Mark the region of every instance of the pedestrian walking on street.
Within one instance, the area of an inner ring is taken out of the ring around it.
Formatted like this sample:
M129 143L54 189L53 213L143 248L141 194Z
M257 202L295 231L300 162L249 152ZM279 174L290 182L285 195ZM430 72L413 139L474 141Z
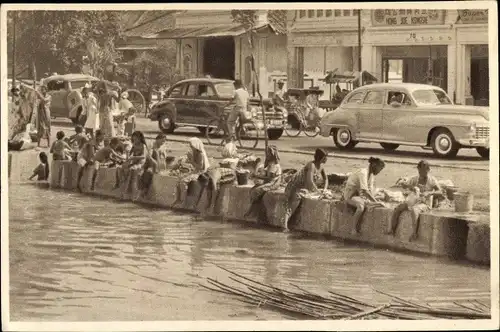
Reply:
M45 86L41 86L40 91L36 91L39 101L37 107L36 125L38 141L37 144L39 148L41 140L45 138L47 141L47 147L50 147L51 125L51 118L50 114L51 100L52 102L51 96L47 93L47 89Z
M241 122L245 117L245 112L247 111L249 99L250 97L248 91L244 87L241 80L235 80L234 83L235 90L233 99L229 105L234 105L234 107L231 111L227 120L228 139L234 137L236 123L239 118Z
M81 116L86 116L86 121L84 125L86 133L90 135L92 139L94 136L94 132L99 129L99 126L98 101L94 94L90 90L90 85L86 84L82 91L82 106L83 110L82 111Z

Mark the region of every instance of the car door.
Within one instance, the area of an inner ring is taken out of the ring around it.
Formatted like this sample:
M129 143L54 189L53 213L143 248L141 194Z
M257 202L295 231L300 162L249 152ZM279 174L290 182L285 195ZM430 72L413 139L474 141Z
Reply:
M209 82L200 82L198 86L198 95L196 98L198 102L198 107L192 111L196 119L196 124L204 125L208 125L211 120L219 115L219 109L221 104L225 103L219 99L212 84Z
M65 97L66 97L67 92L65 88L65 82L61 80L62 81L52 81L48 82L47 86L48 88L48 92L51 96L51 116L56 117L67 117Z
M187 85L184 96L182 104L178 109L178 113L183 120L178 122L193 125L197 125L198 123L196 115L197 111L199 107L199 100L197 100L198 91L199 89L198 82L189 82Z
M357 136L362 139L379 140L382 138L382 112L384 96L384 90L368 90L362 102L358 104L359 110L357 116L358 128L359 132Z
M410 95L405 91L397 89L391 89L386 91L385 96L386 96L383 109L383 131L382 139L385 140L395 142L410 142L415 138L413 134L417 129L415 125L415 104L411 99ZM396 95L400 95L400 102L392 102L392 98Z
M184 97L184 93L186 88L186 84L184 83L180 83L175 85L170 89L168 93L167 100L175 105L176 113L176 120L175 118L176 123L185 123L185 122L184 118L180 115L179 111L185 106Z

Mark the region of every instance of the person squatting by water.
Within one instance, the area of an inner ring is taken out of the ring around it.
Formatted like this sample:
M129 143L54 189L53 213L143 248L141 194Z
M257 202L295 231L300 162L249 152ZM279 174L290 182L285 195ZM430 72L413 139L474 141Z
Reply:
M353 232L357 234L360 232L362 217L366 207L367 203L374 203L374 205L386 206L375 198L375 188L374 186L375 176L379 174L385 167L385 163L379 158L369 157L369 164L368 168L359 169L348 177L344 190L343 198L348 206L350 206L356 209L353 218L355 223Z
M124 185L122 193L130 193L132 181L135 175L138 180L141 177L147 157L149 156L149 152L144 135L141 131L136 131L131 135L132 146L128 157L124 163L117 168L117 182L114 189L116 189Z
M422 159L417 165L418 175L411 177L408 182L402 184L403 188L408 189L411 191L406 201L396 206L391 219L391 230L387 233L394 236L397 230L399 223L399 218L402 213L407 210L411 212L412 224L412 233L408 241L413 241L418 238L419 222L420 213L421 214L429 211L437 201L444 199L443 193L437 179L429 174L430 170L430 166L428 162Z
M34 169L33 173L30 177L29 180L33 180L34 177L37 177L37 181L44 181L48 180L49 176L49 170L48 157L46 153L42 151L39 155L40 164Z
M284 220L284 231L289 232L288 225L289 221L296 211L300 204L302 199L301 191L305 189L311 192L318 192L319 190L316 183L321 177L324 184L324 189L328 189L328 178L323 166L327 160L327 152L322 149L316 149L313 161L309 162L299 171L292 176L285 189L286 203L286 210Z
M191 174L187 175L182 175L178 183L176 190L176 200L173 205L176 206L185 204L185 199L188 195L187 191L184 199L182 196L182 190L187 188L188 184L193 181L198 181L198 178L201 174L206 172L210 166L209 160L205 150L203 142L199 138L195 137L189 140L190 151L188 151L185 157L179 160L178 167L183 167L191 170Z
M64 140L66 134L62 131L60 131L56 133L56 139L57 139L52 145L50 149L50 153L52 154L52 159L55 160L71 160L71 153L72 149L68 143Z
M250 193L250 199L251 203L249 208L245 215L246 218L256 211L265 211L262 205L262 199L267 192L279 189L281 183L282 169L280 165L280 160L278 150L276 146L270 145L266 150L265 160L263 169L260 169L255 176L255 184Z
M86 84L82 90L82 111L80 117L86 116L86 120L84 125L86 133L93 138L94 136L94 132L99 129L100 126L98 108L98 101L94 94L90 91L91 87L89 84Z

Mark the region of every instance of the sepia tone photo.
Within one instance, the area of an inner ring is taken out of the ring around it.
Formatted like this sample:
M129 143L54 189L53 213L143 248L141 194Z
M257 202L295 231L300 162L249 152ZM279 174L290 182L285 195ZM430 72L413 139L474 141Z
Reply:
M345 3L122 5L1 5L2 176L2 321L4 330L256 330L431 329L498 328L498 98L497 11L493 1L465 1L461 3Z

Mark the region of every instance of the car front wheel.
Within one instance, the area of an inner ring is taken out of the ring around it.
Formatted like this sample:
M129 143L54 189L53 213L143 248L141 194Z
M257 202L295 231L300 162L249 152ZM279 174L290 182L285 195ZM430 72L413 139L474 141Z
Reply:
M357 144L357 142L352 139L352 136L350 131L346 128L342 128L340 129L335 129L333 133L333 139L335 144L338 148L342 150L346 150L353 149Z
M486 160L489 160L489 148L479 147L475 149L481 157Z
M440 157L454 157L458 154L459 148L458 144L449 130L443 129L439 129L432 135L431 144L434 154Z
M174 124L171 118L168 114L163 114L158 121L159 127L159 128L163 133L167 133L169 134L174 132L175 128Z

